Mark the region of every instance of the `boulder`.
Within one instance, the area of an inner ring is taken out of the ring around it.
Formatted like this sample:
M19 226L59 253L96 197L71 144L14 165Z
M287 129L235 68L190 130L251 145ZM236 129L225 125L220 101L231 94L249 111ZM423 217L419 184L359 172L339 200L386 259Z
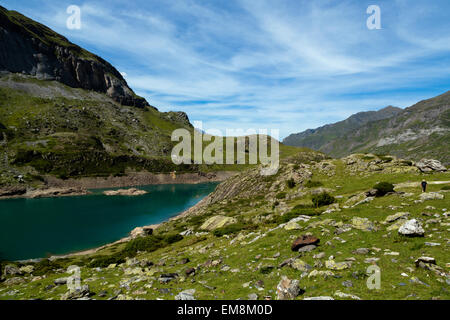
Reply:
M385 219L385 223L391 223L400 219L405 219L411 214L408 212L399 212L397 213L389 216Z
M291 280L285 276L284 275L279 283L278 282L277 289L277 296L278 300L292 300L294 299L300 294L301 290L299 286L299 280Z
M291 267L296 270L304 272L306 272L312 269L312 267L308 264L302 260L298 259L295 259L295 260L291 262Z
M314 250L317 246L315 245L309 245L302 247L297 251L301 253L302 252L310 252Z
M446 167L442 165L440 161L432 159L423 159L416 163L416 166L420 171L425 172L433 172L431 171L443 172L448 171Z
M429 200L442 200L444 199L444 195L440 193L436 192L430 192L428 193L422 193L420 196L420 200L424 201Z
M22 273L18 267L14 265L9 264L4 267L4 275L8 276L9 275L13 276L17 275L21 275Z
M336 291L334 294L335 296L346 299L346 298L356 300L361 300L361 298L355 295L351 294L344 293L340 291Z
M405 236L413 236L411 237L418 236L424 236L424 232L425 232L421 225L421 224L418 220L414 219L406 221L400 228L399 227L398 233Z
M206 230L210 231L227 226L228 225L236 223L237 221L235 218L223 216L222 215L218 215L210 218L208 220L204 222L200 228L202 230Z
M54 280L54 284L57 285L66 285L67 283L67 278L65 277L61 278L59 278Z
M348 269L351 265L351 263L349 262L338 262L338 263L333 260L328 260L324 262L327 269L339 271L340 270Z
M32 265L27 265L25 266L24 266L19 269L21 271L19 272L30 274L34 271L34 266Z
M194 297L195 291L197 290L193 289L189 289L181 292L177 295L175 296L175 300L197 300Z
M374 224L368 219L367 218L353 217L352 222L352 224L353 228L365 231L373 231L375 228Z
M420 263L429 264L436 264L436 260L434 258L430 257L422 256L415 260L416 267L419 267L420 265Z
M297 251L301 248L308 245L317 245L320 241L319 239L313 236L306 235L302 235L304 236L299 237L292 243L291 248L292 251Z
M325 278L334 276L334 273L330 271L322 271L314 270L309 273L308 278L314 277L321 276Z
M296 222L291 221L287 223L284 227L284 229L288 231L293 230L300 230L301 228L301 226Z
M83 285L79 288L74 290L70 290L64 294L61 298L61 300L72 300L83 299L89 297L91 294L90 290L88 285Z

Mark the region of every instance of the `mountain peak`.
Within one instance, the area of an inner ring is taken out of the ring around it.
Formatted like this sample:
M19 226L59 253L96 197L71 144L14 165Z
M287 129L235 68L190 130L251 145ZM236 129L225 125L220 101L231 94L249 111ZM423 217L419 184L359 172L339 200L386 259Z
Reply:
M134 106L142 108L150 106L145 99L136 95L119 72L110 63L90 52L72 43L68 39L45 26L15 11L10 11L0 5L0 64L0 72L20 73L33 76L41 80L55 80L71 87L85 89L107 94L111 98L123 105Z

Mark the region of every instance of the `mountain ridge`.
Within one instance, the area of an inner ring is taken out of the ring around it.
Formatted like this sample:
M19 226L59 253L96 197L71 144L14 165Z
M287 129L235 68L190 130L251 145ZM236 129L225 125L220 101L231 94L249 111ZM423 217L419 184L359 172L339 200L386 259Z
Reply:
M390 154L405 158L409 158L417 161L425 157L433 157L446 164L450 163L450 154L442 148L442 142L449 138L450 124L450 91L436 97L420 101L412 106L404 109L389 107L379 110L381 117L370 118L371 113L358 113L342 121L326 125L316 129L311 129L286 137L283 141L286 145L307 147L324 152L334 157L340 157L359 152L367 152L383 154ZM369 115L369 120L360 122L355 121L359 117Z
M16 11L12 11L0 6L0 71L6 72L27 74L42 80L55 80L74 88L81 88L107 94L111 98L123 105L140 107L141 108L150 107L149 103L143 98L136 95L119 72L108 62L96 55L72 43L68 39L45 26L23 15Z

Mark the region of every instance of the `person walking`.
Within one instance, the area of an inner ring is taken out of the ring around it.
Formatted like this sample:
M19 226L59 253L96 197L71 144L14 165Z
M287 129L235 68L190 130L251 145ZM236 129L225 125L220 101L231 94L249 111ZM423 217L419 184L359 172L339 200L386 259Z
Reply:
M426 192L427 184L427 183L424 179L421 184L422 190L422 192Z

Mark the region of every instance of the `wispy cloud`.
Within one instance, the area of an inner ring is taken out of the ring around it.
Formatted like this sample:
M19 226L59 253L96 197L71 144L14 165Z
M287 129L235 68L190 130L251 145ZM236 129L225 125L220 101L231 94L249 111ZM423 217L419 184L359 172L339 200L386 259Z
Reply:
M185 110L192 120L202 120L205 127L214 128L280 128L282 136L343 119L358 111L378 109L390 104L405 107L419 100L431 97L450 89L450 23L447 16L450 4L447 0L432 1L382 0L375 1L355 0L331 1L288 0L278 1L261 0L199 1L138 1L128 2L112 0L107 3L97 0L85 1L79 4L82 10L82 30L69 30L65 28L66 8L73 1L0 0L0 4L19 11L50 26L70 39L108 60L124 73L131 87L161 110ZM366 26L366 7L375 3L381 7L382 30L368 30Z

